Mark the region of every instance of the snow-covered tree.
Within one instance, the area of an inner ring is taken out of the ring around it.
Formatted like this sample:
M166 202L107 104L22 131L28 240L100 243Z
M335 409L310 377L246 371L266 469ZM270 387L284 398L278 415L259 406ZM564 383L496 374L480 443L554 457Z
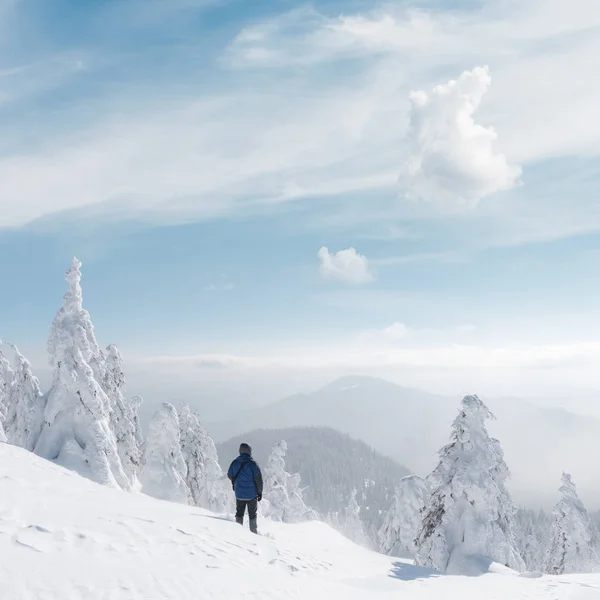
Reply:
M543 510L537 511L523 509L519 509L516 514L515 525L515 536L519 553L523 559L526 567L530 571L540 571L544 569L547 548L552 527L552 520Z
M287 449L287 443L283 440L274 445L264 470L264 490L262 510L263 514L269 518L276 521L284 521L290 505L286 484L288 475L285 469L285 456Z
M383 553L404 558L413 558L416 552L415 539L421 523L422 513L428 499L429 492L427 482L422 478L416 475L411 475L401 479L396 491L394 501L387 514L384 522L378 534L380 551Z
M357 490L353 489L347 502L343 509L335 513L328 515L327 522L346 537L358 544L367 547L371 547L371 543L367 535L362 521L360 515L361 509L357 499Z
M144 463L140 473L140 480L142 487L142 492L153 497L187 505L190 491L186 483L186 464L181 449L180 428L178 415L174 405L167 403L163 403L162 407L157 411L150 422L146 441Z
M285 469L285 455L287 451L287 443L283 440L274 445L264 470L264 488L265 492L262 509L263 514L273 520L291 523L314 519L317 515L313 510L307 507L304 501L301 487L299 474L289 474Z
M141 400L138 396L128 401L125 395L125 380L122 357L116 345L109 345L103 355L103 375L102 386L109 399L110 408L109 423L116 440L118 453L130 487L137 488L137 473L139 469L142 455L141 440L141 433L139 423L139 407Z
M20 353L17 347L13 346L15 357L15 366L12 384L8 389L5 402L6 411L5 422L5 432L8 442L14 445L33 451L39 438L44 420L45 399L41 391L38 379L33 375L29 361Z
M187 468L186 482L190 492L190 503L216 512L223 512L227 505L227 490L223 485L224 475L218 461L217 451L214 442L201 424L197 414L192 411L188 404L184 404L179 415L181 447L182 454Z
M487 407L475 394L463 399L461 409L452 426L451 443L441 449L439 463L429 478L432 493L423 514L423 518L415 541L417 549L416 562L420 565L451 573L469 573L483 569L486 562L494 561L519 570L525 566L517 551L513 528L515 508L505 484L509 474L499 442L488 434L485 423L487 419L495 418Z
M50 364L53 368L53 382L46 396L43 426L34 451L41 456L75 470L87 477L103 484L128 488L129 483L119 458L116 441L109 424L110 414L110 402L99 381L95 379L94 372L90 364L101 355L95 337L89 313L83 309L81 285L81 263L75 258L66 276L68 287L62 305L53 322L48 343Z
M0 349L0 442L6 442L7 440L5 433L4 425L6 417L8 396L14 379L14 372L9 362ZM0 345L2 342L0 339Z
M553 509L554 520L553 531L545 562L545 572L552 574L572 573L598 571L600 567L600 562L595 550L596 538L594 529L587 511L578 496L570 474L563 473L560 490L562 497Z

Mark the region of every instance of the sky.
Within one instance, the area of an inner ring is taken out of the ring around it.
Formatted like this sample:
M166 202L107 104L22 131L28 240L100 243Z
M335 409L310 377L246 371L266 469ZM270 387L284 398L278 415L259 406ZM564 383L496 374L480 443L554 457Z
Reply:
M318 0L310 3L287 0L0 0L0 334L3 339L20 345L43 376L47 331L65 290L64 273L75 255L82 261L84 298L102 344L117 343L126 359L131 385L148 394L204 395L227 406L264 402L320 385L339 375L366 373L437 392L525 396L595 414L600 381L600 320L598 313L600 250L600 78L600 6L596 0L479 0L391 2Z

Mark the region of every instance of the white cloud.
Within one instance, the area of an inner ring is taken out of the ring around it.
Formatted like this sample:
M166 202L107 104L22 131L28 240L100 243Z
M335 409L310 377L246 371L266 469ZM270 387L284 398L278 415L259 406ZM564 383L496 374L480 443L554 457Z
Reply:
M431 93L420 91L411 93L411 110L409 133L410 154L403 168L400 181L408 197L422 200L446 207L466 206L473 207L483 198L496 192L507 190L516 185L521 174L520 167L509 164L505 156L495 150L496 132L490 127L485 127L475 122L474 115L491 83L488 67L479 67L471 71L466 71L456 80L434 87Z
M345 283L358 285L368 283L373 281L374 277L370 270L368 260L365 256L360 254L352 247L332 254L329 251L327 247L322 247L318 253L318 257L320 265L320 273L325 278L337 280Z

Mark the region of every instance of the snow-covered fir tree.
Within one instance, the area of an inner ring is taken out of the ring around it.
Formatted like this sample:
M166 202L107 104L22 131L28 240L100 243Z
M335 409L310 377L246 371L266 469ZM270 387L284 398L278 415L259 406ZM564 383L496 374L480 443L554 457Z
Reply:
M14 372L9 362L1 350L0 351L0 442L6 442L7 438L5 432L5 422L7 411L7 403L9 394L14 378ZM1 339L0 344L2 344Z
M290 475L285 468L285 456L287 449L287 443L283 440L274 445L264 470L264 485L265 493L262 508L263 514L273 520L291 523L308 520L316 518L316 513L305 504L300 483L300 478L299 474Z
M186 483L186 464L181 449L180 427L178 415L174 405L167 403L163 403L162 407L157 411L150 422L145 447L144 463L139 476L142 487L142 492L153 497L183 504L187 504L190 495L190 491Z
M413 558L416 552L415 539L421 523L422 513L428 499L429 490L426 480L416 475L411 475L401 479L396 489L394 501L387 514L378 536L380 552L387 554L404 558Z
M474 394L463 399L460 411L452 426L451 443L441 449L439 463L428 479L432 492L425 510L415 543L417 548L416 559L417 564L450 573L469 573L485 568L486 561L494 561L519 570L525 566L517 551L513 523L515 510L510 494L505 485L509 472L498 440L490 437L485 426L486 420L494 418L487 406Z
M48 343L50 364L53 368L53 379L51 387L46 395L46 405L44 411L44 423L34 451L41 456L56 462L102 484L129 488L129 482L121 464L114 435L109 425L110 413L110 402L100 382L96 380L90 362L96 360L100 355L89 313L83 309L81 282L81 263L75 258L66 276L68 287L62 305L53 322Z
M120 353L116 345L109 345L103 355L102 373L103 375L102 386L109 399L110 407L110 414L109 423L116 440L118 453L130 487L137 488L137 475L142 457L141 436L138 411L141 400L139 396L129 401L125 395L125 376L123 370L123 361Z
M29 361L20 353L17 347L13 346L15 356L14 371L12 384L7 391L5 403L6 410L5 423L5 433L9 443L33 451L39 438L44 420L45 399L41 391L38 379L33 375Z
M191 410L188 404L184 404L179 414L181 450L186 466L186 482L190 492L190 504L218 512L224 511L228 502L227 488L223 485L225 478L218 461L217 451L214 442L201 424L197 414Z
M360 545L367 547L371 547L372 545L365 530L363 522L360 515L361 509L357 497L357 490L353 489L344 507L339 511L328 515L326 521L333 527L349 539Z
M575 573L598 571L600 567L599 559L595 549L596 537L593 525L583 503L578 497L575 485L570 474L563 473L560 490L562 497L553 509L554 521L553 530L545 561L545 572L552 574Z
M289 499L286 487L287 474L285 470L285 454L287 450L287 443L283 440L274 445L270 454L263 472L265 492L263 498L262 511L264 515L275 521L283 521L289 508Z
M519 553L523 560L528 571L543 571L546 556L546 552L552 527L552 518L542 510L537 511L526 509L519 509L516 514L515 523L515 536Z

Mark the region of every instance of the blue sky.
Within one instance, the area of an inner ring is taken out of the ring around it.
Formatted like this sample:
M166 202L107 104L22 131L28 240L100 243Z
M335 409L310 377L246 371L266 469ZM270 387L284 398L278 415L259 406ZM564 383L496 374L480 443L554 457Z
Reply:
M600 320L597 315L600 212L600 81L600 8L594 0L507 2L298 2L290 0L147 0L81 1L0 0L0 244L3 290L0 296L0 336L25 348L36 364L43 365L46 333L64 290L63 274L75 254L84 264L84 296L101 342L121 345L133 371L200 380L216 376L240 381L319 371L321 379L342 373L371 372L431 389L455 391L470 384L507 393L545 394L558 388L592 391L600 386L591 364L600 357Z

